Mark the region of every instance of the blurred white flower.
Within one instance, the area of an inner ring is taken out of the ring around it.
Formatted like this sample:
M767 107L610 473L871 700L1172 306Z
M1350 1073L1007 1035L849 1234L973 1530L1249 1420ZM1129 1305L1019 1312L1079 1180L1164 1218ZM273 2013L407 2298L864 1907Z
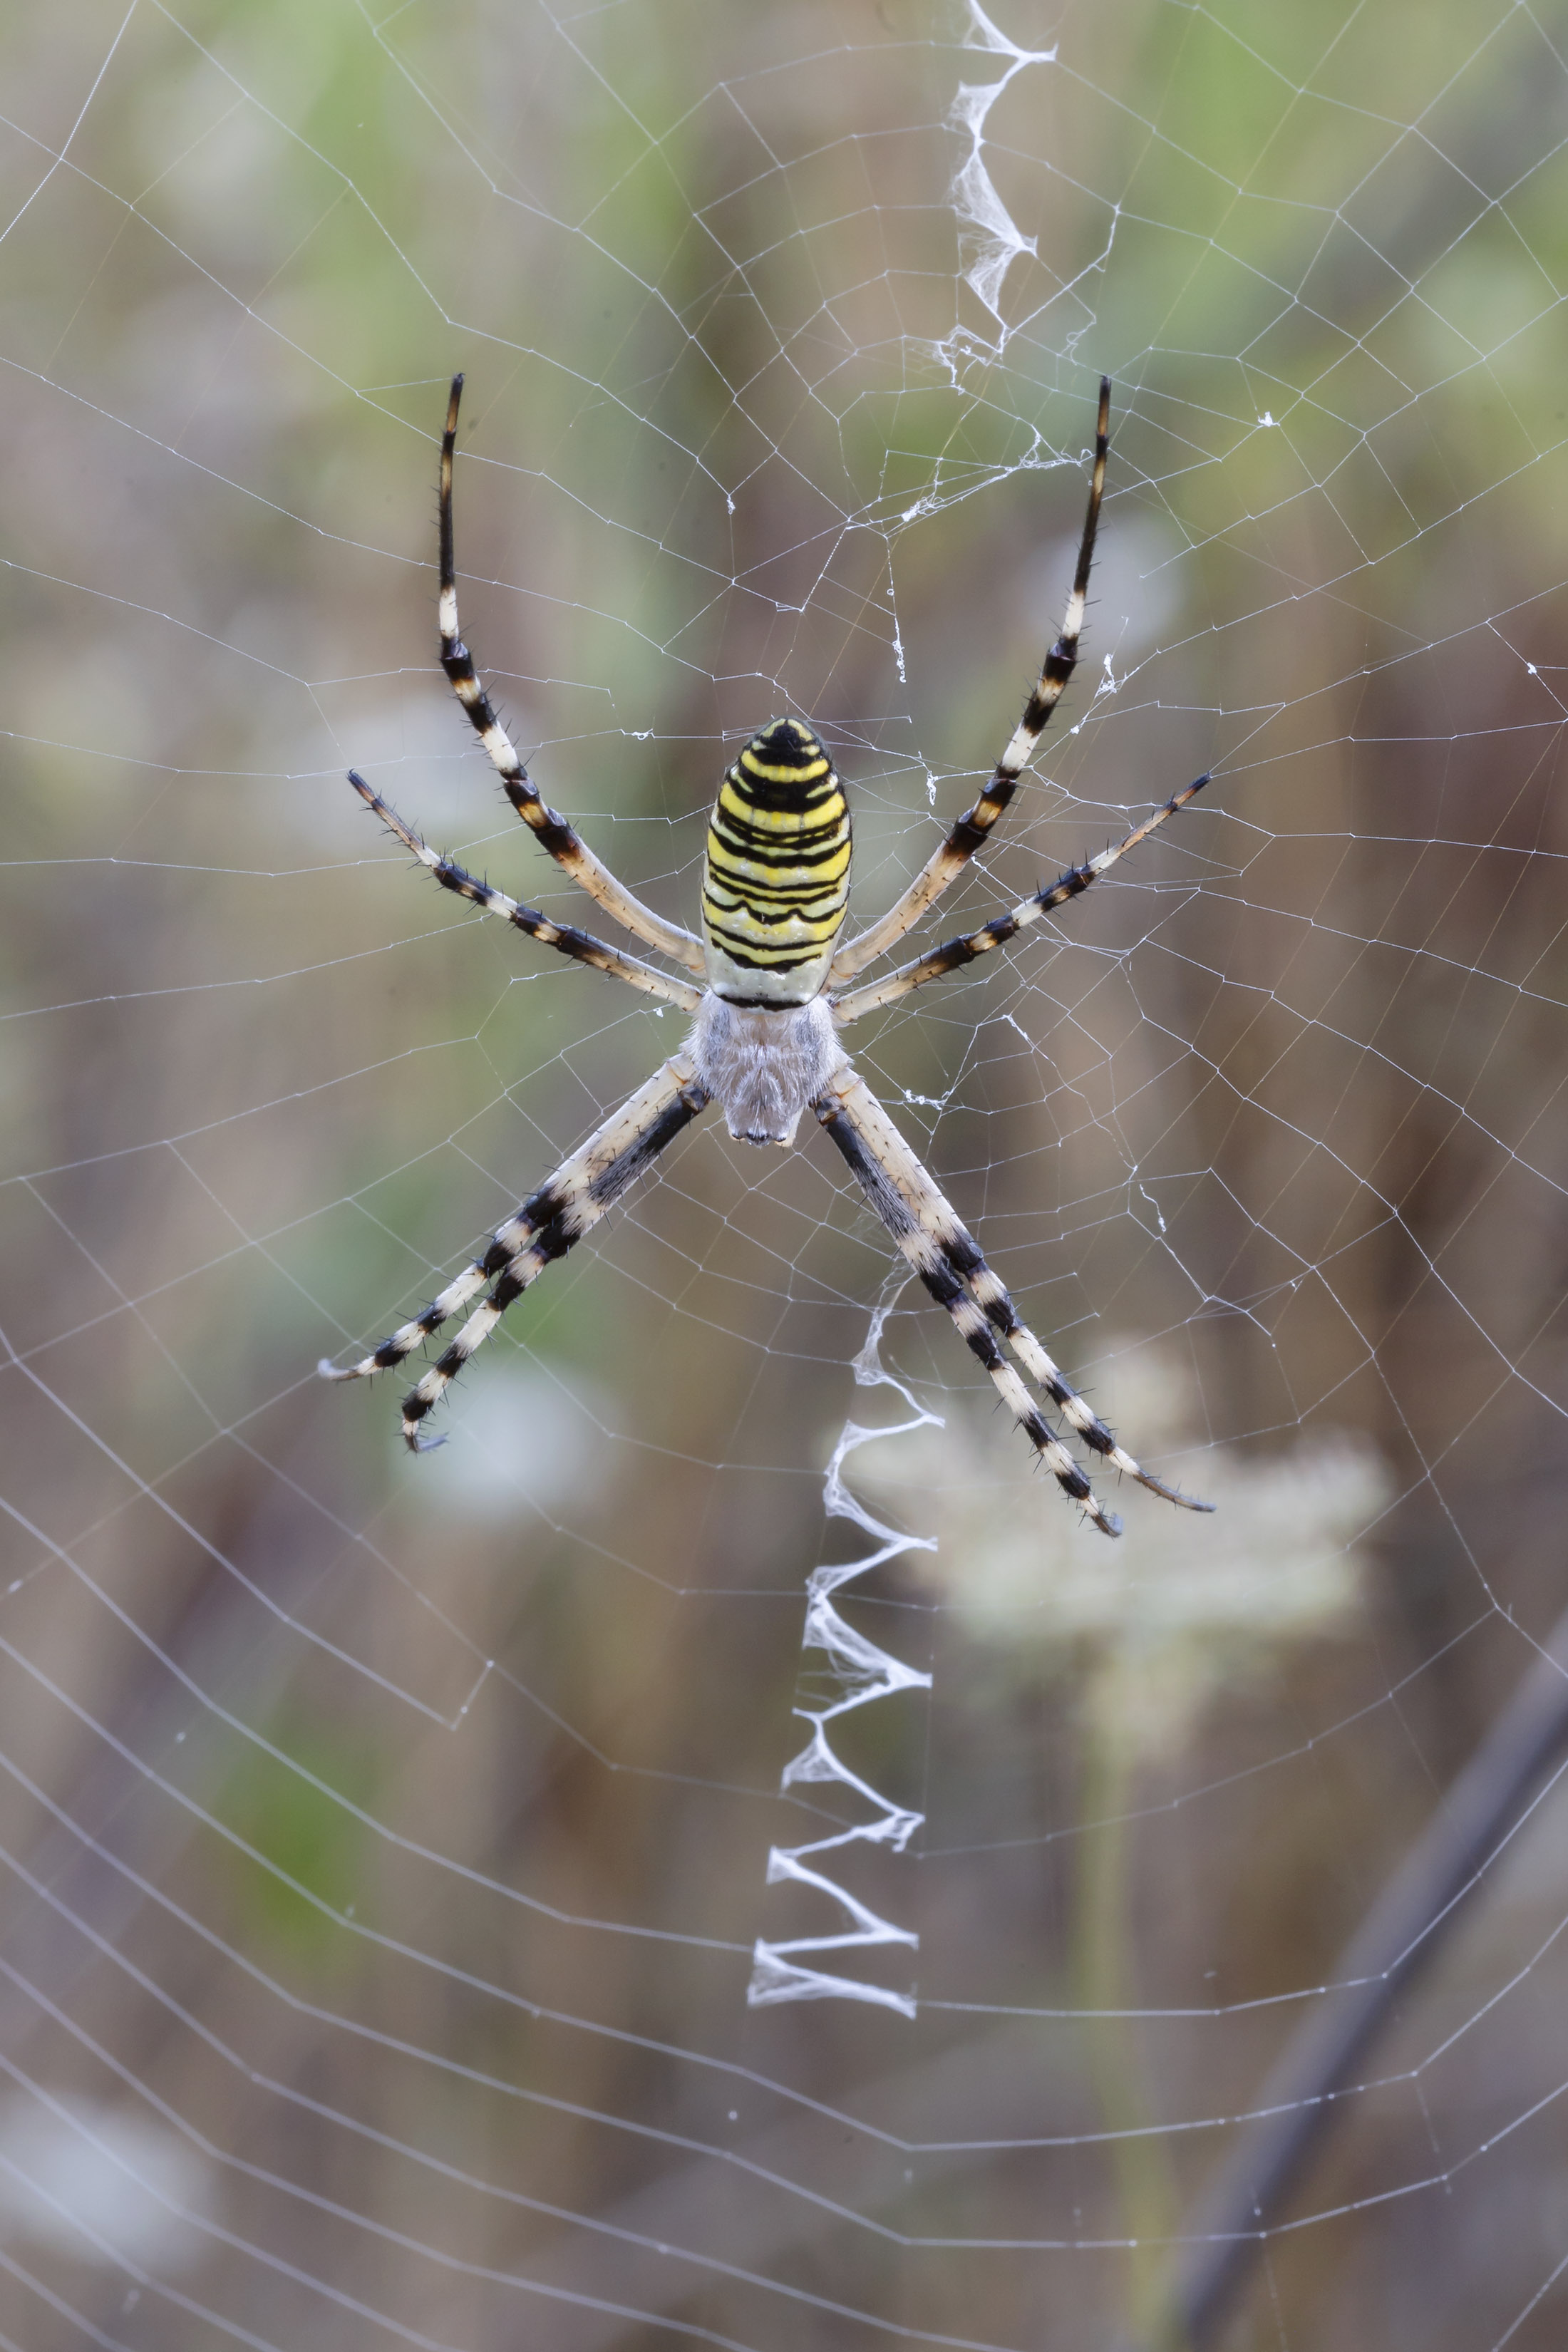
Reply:
M205 2221L213 2207L210 2168L199 2152L170 2127L143 2114L105 2102L53 2095L47 2099L16 2095L0 2104L0 2242L25 2237L79 2263L153 2268L163 2273L190 2267L205 2250Z
M1089 1699L1145 1759L1179 1751L1214 1694L1263 1680L1289 1644L1349 1633L1363 1608L1363 1568L1357 1547L1389 1499L1392 1482L1373 1445L1344 1432L1312 1433L1266 1457L1198 1451L1181 1466L1184 1486L1217 1506L1214 1516L1182 1513L1129 1483L1115 1497L1126 1531L1116 1545L1084 1528L1047 1482L1032 1481L1039 1498L1000 1468L997 1429L962 1399L952 1399L947 1423L862 1452L855 1484L908 1512L911 1488L925 1486L936 1513L937 1549L910 1570L935 1586L968 1635L1010 1679L1034 1679L1070 1670L1086 1675ZM1122 1361L1117 1385L1122 1424L1168 1478L1185 1376L1180 1360L1145 1352Z

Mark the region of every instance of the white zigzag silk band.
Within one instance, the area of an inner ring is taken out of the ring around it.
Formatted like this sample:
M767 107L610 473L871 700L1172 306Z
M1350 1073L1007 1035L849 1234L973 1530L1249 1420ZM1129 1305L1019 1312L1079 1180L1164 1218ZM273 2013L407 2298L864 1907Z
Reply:
M837 1696L793 1711L812 1727L808 1743L784 1769L781 1790L811 1783L836 1783L869 1807L869 1817L827 1838L769 1853L768 1884L791 1882L817 1890L839 1905L847 1923L836 1931L776 1942L757 1939L747 1998L752 2006L818 1999L848 1999L887 2007L912 2019L918 2008L914 1995L816 1965L831 1954L841 1964L852 1954L894 1945L918 1950L919 1935L879 1916L827 1872L826 1858L871 1845L902 1853L925 1817L890 1801L848 1768L832 1747L828 1727L835 1719L903 1690L931 1688L931 1675L907 1665L846 1622L834 1604L833 1594L882 1564L912 1549L935 1549L935 1539L905 1534L877 1520L846 1486L842 1474L847 1456L866 1442L941 1424L880 1362L878 1348L891 1300L876 1309L868 1339L853 1366L858 1385L894 1387L913 1408L913 1420L872 1429L847 1420L826 1472L825 1506L828 1517L847 1519L871 1538L873 1549L852 1561L816 1568L808 1580L803 1651L822 1653L828 1664L822 1679L837 1688Z

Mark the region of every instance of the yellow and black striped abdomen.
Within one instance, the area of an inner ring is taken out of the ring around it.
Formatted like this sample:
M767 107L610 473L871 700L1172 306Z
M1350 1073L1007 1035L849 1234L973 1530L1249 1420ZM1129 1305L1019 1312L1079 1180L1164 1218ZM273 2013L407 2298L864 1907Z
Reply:
M702 906L708 977L714 992L732 1002L762 1005L805 1003L820 991L845 918L851 853L849 815L838 778L811 729L795 719L779 719L753 738L726 775L710 821Z

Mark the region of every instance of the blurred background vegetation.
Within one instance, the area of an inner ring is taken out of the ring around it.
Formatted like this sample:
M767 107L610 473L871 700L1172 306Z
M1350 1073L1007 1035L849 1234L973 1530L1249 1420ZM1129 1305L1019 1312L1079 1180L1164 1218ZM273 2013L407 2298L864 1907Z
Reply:
M1563 14L1495 1L939 8L931 0L652 0L582 11L331 1L9 11L0 27L0 354L5 391L5 1580L0 2308L26 2346L1111 2345L1154 2295L1180 2220L1338 1949L1562 1605L1564 462L1562 289L1568 270ZM1050 938L884 1018L857 1051L1037 1327L1138 1451L1222 1507L1180 1525L1141 1493L1119 1551L1034 1474L942 1316L899 1294L882 1361L942 1418L849 1465L917 1550L871 1576L846 1615L933 1678L844 1732L846 1753L927 1818L907 1855L856 1858L854 1887L918 1933L879 1979L919 1994L914 2021L858 2002L747 2010L757 1936L835 1923L765 1861L834 1825L780 1787L802 1671L803 1580L859 1540L824 1520L822 1472L847 1415L901 1417L852 1378L889 1247L819 1140L766 1159L702 1129L510 1320L448 1417L451 1442L412 1463L395 1446L395 1387L325 1390L316 1358L378 1337L674 1045L674 1017L485 925L390 855L342 779L352 761L436 842L560 917L583 911L521 836L434 662L434 463L447 377L468 383L458 471L464 625L546 793L660 909L695 916L704 814L736 736L789 708L812 715L850 781L863 917L921 860L989 768L1058 622L1100 371L1115 380L1111 482L1086 661L1005 838L954 905L978 921L1212 765L1195 805ZM1566 2032L1561 1809L1544 1808L1379 2054L1230 2342L1479 2352L1561 2342Z

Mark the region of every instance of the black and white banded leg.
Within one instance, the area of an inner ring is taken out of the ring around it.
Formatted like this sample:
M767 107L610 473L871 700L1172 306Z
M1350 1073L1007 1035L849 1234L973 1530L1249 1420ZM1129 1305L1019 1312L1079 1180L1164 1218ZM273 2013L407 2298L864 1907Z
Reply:
M1056 908L1086 890L1123 856L1146 839L1199 793L1210 780L1206 772L1174 794L1121 842L1068 871L1007 912L994 917L974 931L951 940L906 964L882 981L835 1001L835 1020L840 1029L928 982L963 967L1006 942Z
M536 789L497 713L459 633L455 570L452 496L453 460L463 375L453 378L441 450L439 482L439 585L438 615L441 663L457 697L489 754L511 804L552 857L623 928L698 975L706 971L701 942L684 928L667 922L627 891L559 813L548 806Z
M950 1268L1038 1388L1048 1397L1090 1451L1163 1499L1187 1509L1210 1514L1215 1506L1187 1496L1153 1475L1119 1444L1112 1433L1068 1382L1036 1335L1022 1322L1005 1288L968 1233L933 1186L931 1194L952 1217L952 1229L945 1243L945 1255Z
M485 1252L442 1290L431 1305L354 1364L339 1369L323 1360L317 1370L330 1380L354 1380L396 1366L487 1286L491 1292L404 1400L402 1429L411 1450L425 1450L419 1425L517 1297L582 1238L701 1110L710 1097L688 1055L674 1055L497 1230Z
M1103 1534L1113 1537L1121 1533L1121 1518L1102 1508L1086 1475L1040 1412L999 1343L994 1298L1011 1302L960 1220L887 1113L849 1064L843 1064L812 1108L900 1250L933 1298L943 1306L1048 1470ZM1056 1375L1062 1395L1082 1404ZM1024 1328L1014 1314L1008 1339ZM1130 1457L1122 1457L1136 1476L1144 1476ZM981 1276L988 1286L984 1297L977 1287ZM1042 1363L1050 1361L1034 1341Z
M984 843L1009 804L1018 782L1076 667L1103 489L1108 447L1110 384L1108 377L1101 379L1089 502L1073 582L1058 638L1047 653L1022 715L984 792L953 825L948 836L886 914L837 950L830 969L829 984L835 986L858 973L912 928L931 904L940 898Z
M484 912L500 916L531 938L690 1013L702 1002L700 991L602 942L574 925L557 925L539 911L513 900L507 893L470 875L446 854L434 851L356 772L349 771L349 780L369 807L444 887L477 904Z

